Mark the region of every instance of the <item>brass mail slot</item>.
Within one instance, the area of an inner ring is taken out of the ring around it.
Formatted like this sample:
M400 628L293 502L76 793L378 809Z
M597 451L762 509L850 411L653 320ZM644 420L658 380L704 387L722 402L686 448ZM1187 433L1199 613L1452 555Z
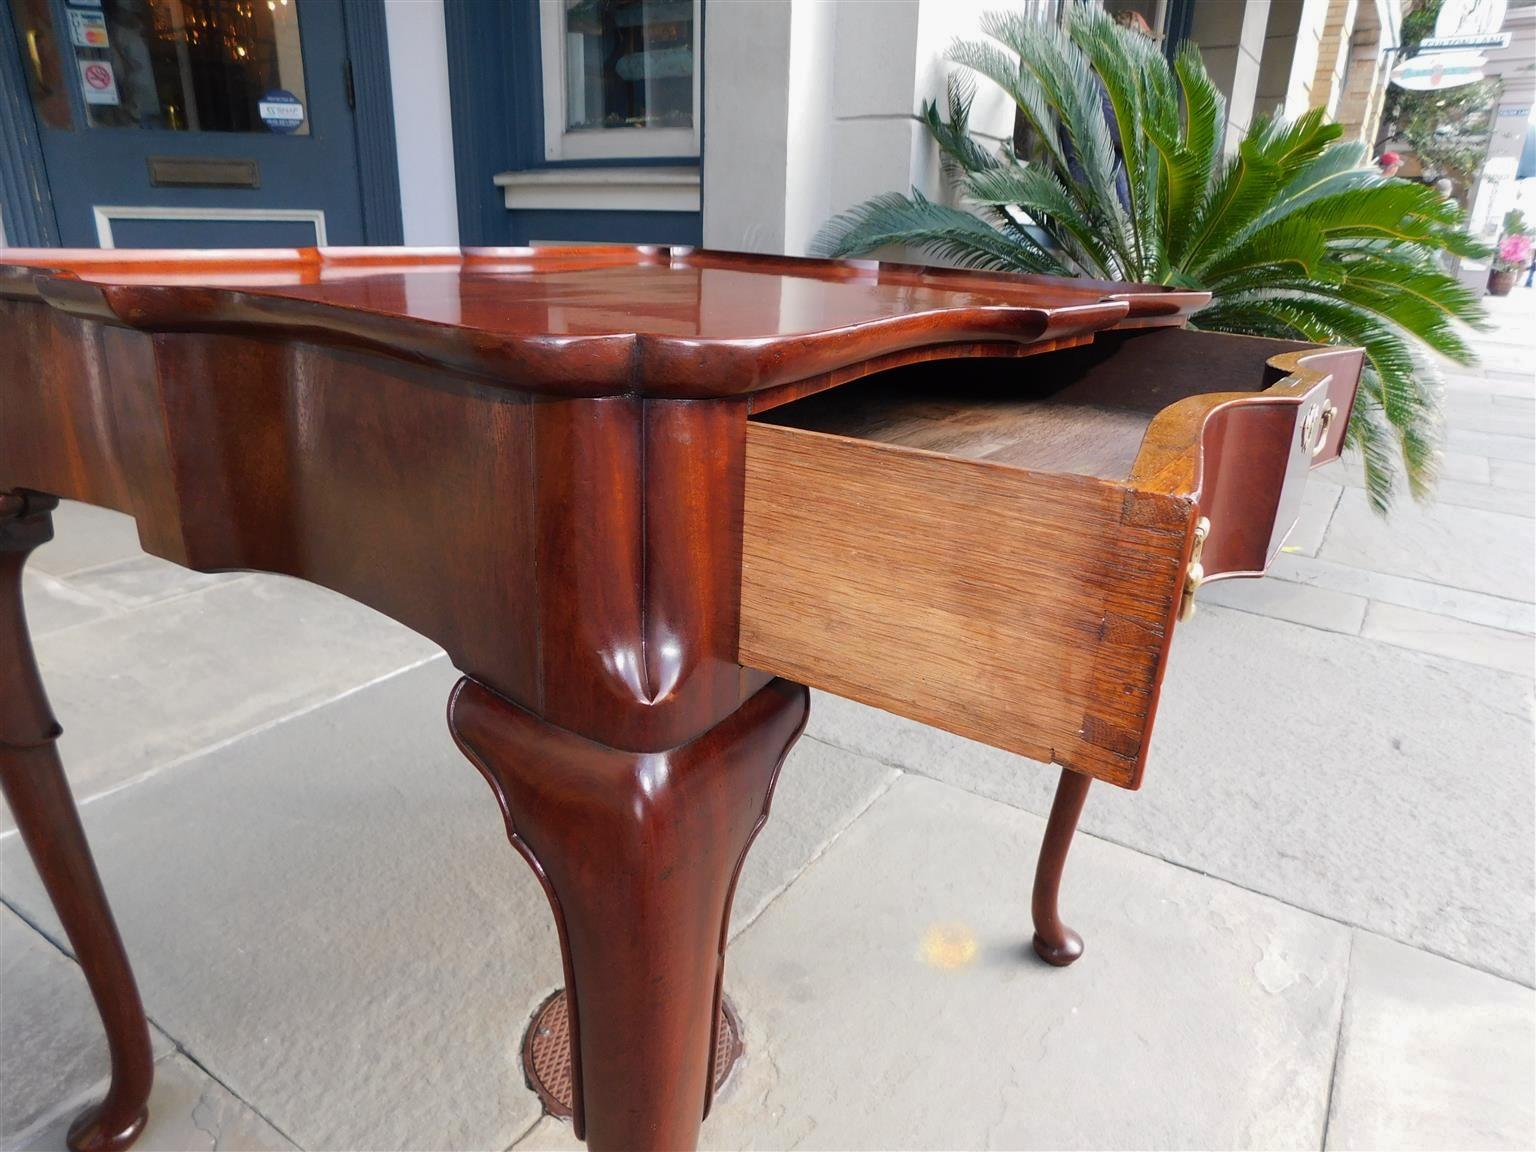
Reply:
M151 186L190 186L258 188L260 184L260 170L256 160L186 156L149 156L147 162Z

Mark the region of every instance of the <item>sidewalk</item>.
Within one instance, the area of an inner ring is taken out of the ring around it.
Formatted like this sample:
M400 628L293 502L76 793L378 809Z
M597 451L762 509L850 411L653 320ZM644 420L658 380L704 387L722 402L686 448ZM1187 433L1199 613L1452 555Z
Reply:
M1312 478L1303 520L1269 580L1212 584L1176 642L1144 789L1093 788L1063 886L1063 913L1087 944L1077 966L1054 971L1029 955L1029 882L1056 774L1023 760L820 693L738 892L727 978L748 1050L702 1131L709 1148L1529 1148L1536 1144L1536 993L1532 700L1536 638L1536 292L1489 302L1500 328L1479 340L1483 365L1449 379L1446 472L1435 503L1374 518L1353 471L1337 465ZM68 504L25 581L39 658L65 732L64 756L157 1033L158 1080L142 1148L572 1148L569 1126L544 1118L519 1069L518 1043L531 1012L562 979L555 932L538 883L507 844L495 802L447 737L441 710L456 674L435 647L364 608L301 582L258 575L197 576L143 555L125 517ZM0 1147L60 1148L69 1116L103 1084L107 1059L91 1003L6 813L0 814Z

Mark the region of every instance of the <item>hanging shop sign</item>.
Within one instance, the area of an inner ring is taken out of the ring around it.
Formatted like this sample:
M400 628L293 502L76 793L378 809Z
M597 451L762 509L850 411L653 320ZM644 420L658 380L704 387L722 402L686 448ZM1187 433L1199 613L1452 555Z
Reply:
M1437 53L1413 58L1403 62L1391 74L1392 83L1407 90L1428 91L1453 88L1477 82L1485 77L1486 59L1478 52L1456 52L1452 53Z
M1454 51L1494 49L1507 48L1511 40L1511 34L1507 32L1495 32L1493 33L1426 37L1415 46L1415 51L1419 54Z

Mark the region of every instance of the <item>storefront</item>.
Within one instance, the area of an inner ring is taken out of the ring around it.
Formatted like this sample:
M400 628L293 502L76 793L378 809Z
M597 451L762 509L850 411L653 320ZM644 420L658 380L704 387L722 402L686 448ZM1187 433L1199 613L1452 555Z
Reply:
M0 136L0 235L6 243L81 246L219 247L384 244L508 244L534 240L699 242L702 0L163 0L0 0L0 107L11 130Z
M3 211L8 243L83 246L225 247L399 242L401 234L398 184L391 170L394 160L382 7L360 0L5 0L0 55L0 93L7 122Z
M977 35L983 12L1001 7L1043 22L1059 21L1064 0L887 0L876 2L689 0L0 0L0 237L13 244L207 247L322 244L499 245L538 242L655 242L804 254L828 217L873 195L915 189L932 198L950 195L920 113L925 101L943 94L952 42ZM1381 67L1350 66L1352 55L1375 64L1396 28L1397 0L1105 0L1110 11L1135 18L1171 52L1186 35L1202 45L1212 75L1227 97L1229 147L1258 112L1324 106L1362 139L1372 139ZM1015 106L999 88L981 85L970 129L999 148L1014 136Z

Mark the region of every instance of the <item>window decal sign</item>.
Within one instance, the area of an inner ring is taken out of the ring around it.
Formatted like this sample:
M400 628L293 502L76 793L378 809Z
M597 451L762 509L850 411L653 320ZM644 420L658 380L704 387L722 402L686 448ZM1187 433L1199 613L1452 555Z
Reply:
M74 46L85 48L109 48L109 39L105 17L102 12L76 9L67 9L71 41Z
M258 114L263 123L274 132L285 134L294 132L304 123L305 115L303 103L291 92L281 89L266 92L258 103Z
M80 59L77 63L79 71L84 102L89 105L118 105L120 101L112 64L108 61Z

